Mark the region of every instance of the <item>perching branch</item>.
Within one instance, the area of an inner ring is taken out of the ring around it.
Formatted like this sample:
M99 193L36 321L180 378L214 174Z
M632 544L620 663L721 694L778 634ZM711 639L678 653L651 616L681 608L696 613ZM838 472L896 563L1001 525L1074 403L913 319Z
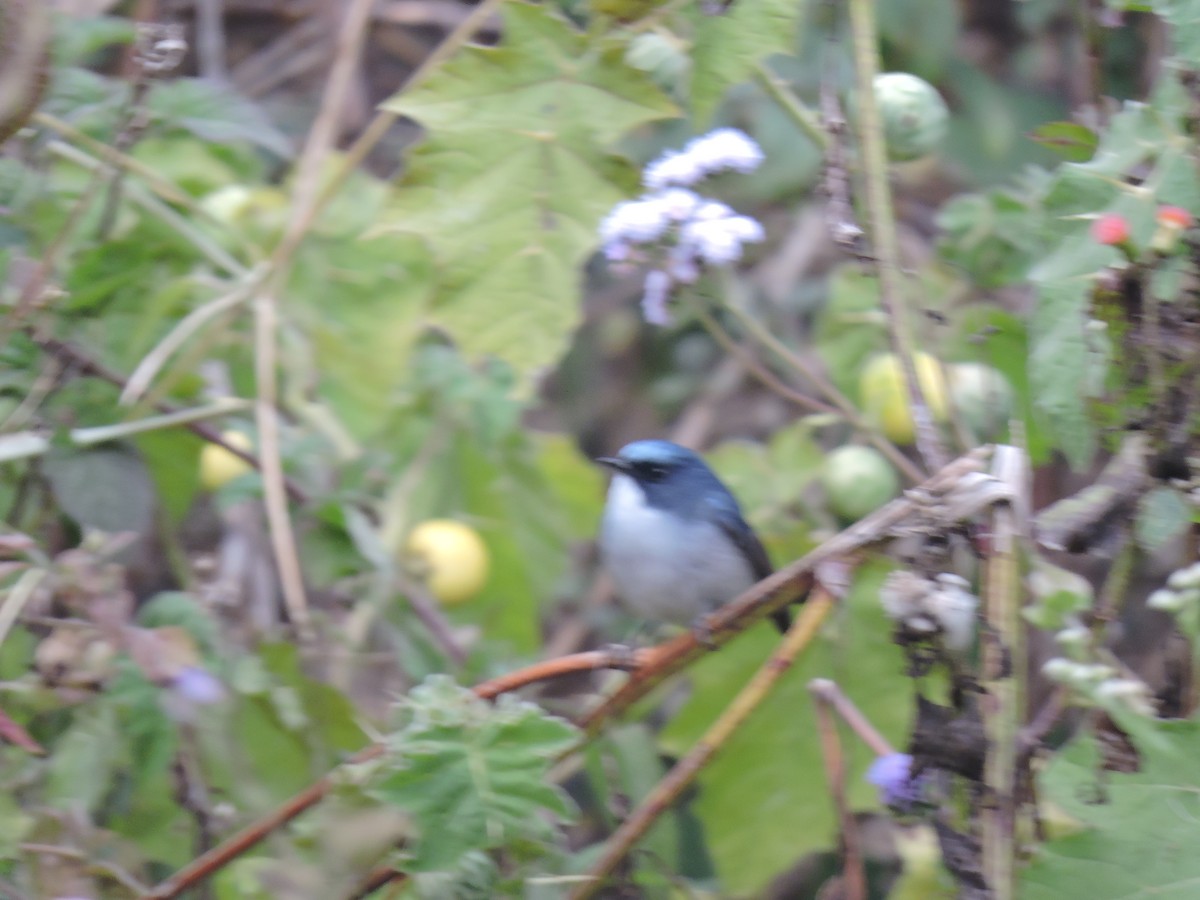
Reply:
M834 606L834 598L822 588L817 588L773 655L769 658L705 734L656 786L651 793L614 833L603 856L588 872L589 880L569 896L573 900L588 900L604 887L606 880L633 846L672 805L735 731L762 702L799 655L811 642L825 618Z

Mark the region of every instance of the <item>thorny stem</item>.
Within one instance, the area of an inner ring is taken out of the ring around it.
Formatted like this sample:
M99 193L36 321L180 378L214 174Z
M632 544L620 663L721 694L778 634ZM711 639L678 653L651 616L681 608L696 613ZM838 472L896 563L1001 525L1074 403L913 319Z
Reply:
M989 633L983 644L982 676L987 695L983 708L988 744L984 778L994 797L983 811L982 832L983 874L995 900L1012 900L1015 891L1014 838L1016 815L1016 784L1019 734L1024 700L1022 686L1026 666L1021 615L1017 512L1012 504L996 505L992 517L993 547L984 571L984 604ZM1013 497L1025 498L1028 484L1026 456L1014 447L999 447L993 473L1009 483Z
M889 184L885 141L882 123L873 88L875 77L879 72L878 39L874 8L875 0L849 0L849 11L852 31L859 102L859 139L866 182L869 225L879 278L881 304L887 317L892 345L901 362L911 401L918 449L927 466L937 469L945 464L946 455L917 375L914 358L915 347L904 301L893 206Z
M817 588L775 651L694 747L672 768L642 803L614 833L603 856L588 872L591 879L570 895L571 900L587 900L603 888L607 879L634 845L663 813L667 811L736 730L762 702L799 655L812 641L825 618L833 608L835 600L827 591Z

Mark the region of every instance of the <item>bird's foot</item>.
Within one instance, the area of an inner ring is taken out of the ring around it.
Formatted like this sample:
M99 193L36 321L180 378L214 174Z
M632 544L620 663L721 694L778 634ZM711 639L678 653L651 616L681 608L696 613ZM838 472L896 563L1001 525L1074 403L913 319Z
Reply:
M610 657L612 668L628 671L635 671L638 667L637 654L633 647L627 644L610 643L604 646L601 650Z
M711 651L718 649L714 640L712 630L708 623L708 614L700 614L691 622L691 632L698 644Z

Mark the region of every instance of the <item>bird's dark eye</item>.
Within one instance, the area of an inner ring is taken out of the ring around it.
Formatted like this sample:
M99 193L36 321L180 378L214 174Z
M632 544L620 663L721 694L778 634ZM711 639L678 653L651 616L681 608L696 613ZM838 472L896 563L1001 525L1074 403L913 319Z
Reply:
M645 480L654 481L662 480L668 473L668 467L664 465L656 463L645 463L640 468L640 474Z

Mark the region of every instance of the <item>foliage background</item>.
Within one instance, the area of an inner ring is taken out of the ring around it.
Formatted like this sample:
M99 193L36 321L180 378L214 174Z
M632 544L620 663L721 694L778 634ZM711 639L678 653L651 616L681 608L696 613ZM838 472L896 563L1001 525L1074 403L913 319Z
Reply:
M0 509L4 511L0 708L40 749L0 744L0 888L17 896L130 896L317 779L382 732L397 742L396 760L423 746L427 768L391 762L340 783L334 797L217 876L209 897L340 897L384 858L400 864L421 896L562 896L551 877L585 871L604 835L706 728L774 646L765 625L699 664L594 743L552 789L544 775L574 732L536 707L514 703L491 713L432 675L448 672L463 686L533 661L626 636L634 621L610 602L592 547L605 484L588 459L638 437L671 436L704 449L781 565L839 530L819 481L825 454L862 436L840 415L810 414L718 346L690 304L708 309L796 394L821 393L757 336L769 333L861 407L857 373L889 340L875 275L829 240L818 147L770 91L776 81L815 107L823 77L845 92L854 79L844 19L821 2L738 0L717 16L683 2L384 3L364 20L361 54L334 40L352 4L225 3L222 19L206 3L56 3L46 60L11 53L15 95L0 98L13 129L0 158L4 365L0 378ZM1120 255L1091 238L1091 219L1109 210L1127 217L1137 247L1149 245L1162 202L1200 212L1194 98L1174 75L1200 56L1195 0L1139 4L898 0L877 7L884 68L914 72L939 87L952 109L950 133L937 155L892 168L900 248L921 348L948 362L985 361L1013 384L1039 508L1086 484L1148 394L1130 361L1085 326L1097 276ZM760 893L781 872L823 865L837 835L805 684L832 676L891 741L904 745L915 693L877 598L888 560L862 566L847 601L811 651L649 837L621 877L633 896ZM770 239L739 267L737 297L706 280L665 330L640 320L640 277L615 274L597 256L597 223L618 201L636 195L642 164L717 124L746 129L768 156L758 172L717 182L722 199L765 222ZM455 610L434 606L400 551L412 526L434 516L470 523L488 544L492 572L481 595ZM250 436L266 464L210 492L196 477L204 439L228 428ZM186 50L170 74L148 76L134 49L135 21L179 23ZM38 3L6 2L0 46L37 45ZM847 742L852 805L879 813L866 748ZM570 718L602 687L593 679L535 695L544 710ZM1163 546L1189 529L1193 508L1168 502L1141 520ZM1172 303L1195 261L1183 255L1155 274L1155 295ZM1048 896L1070 873L1047 856L1030 869L1030 896ZM910 890L954 894L948 878L907 861ZM1161 615L1133 633L1133 656L1157 646L1170 622ZM471 22L482 42L431 58L434 46ZM493 768L499 796L480 801L470 772ZM316 640L294 641L298 610L309 612ZM321 105L341 66L345 95ZM1143 597L1162 582L1161 570L1130 591ZM1180 728L1159 752L1188 746ZM900 867L890 842L880 867Z

